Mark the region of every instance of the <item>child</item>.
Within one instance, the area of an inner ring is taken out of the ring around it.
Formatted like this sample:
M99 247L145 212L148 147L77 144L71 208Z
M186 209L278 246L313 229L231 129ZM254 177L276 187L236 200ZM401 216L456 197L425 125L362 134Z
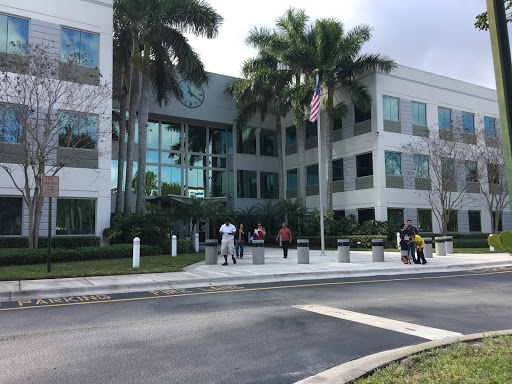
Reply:
M425 244L424 240L418 235L416 234L411 236L412 240L416 242L416 249L417 253L418 265L421 261L421 264L426 264L427 262L424 256L424 252L423 251Z
M401 261L405 264L411 264L411 262L409 256L408 257L409 240L408 235L406 240L406 236L403 233L401 230L400 235L400 239L401 257ZM403 223L402 228L406 227Z

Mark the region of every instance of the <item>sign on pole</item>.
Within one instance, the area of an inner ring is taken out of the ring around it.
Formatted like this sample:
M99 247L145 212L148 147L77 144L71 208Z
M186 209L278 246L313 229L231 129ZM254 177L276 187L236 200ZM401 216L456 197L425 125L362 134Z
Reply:
M47 272L50 273L51 271L51 239L52 217L52 197L59 197L59 176L43 176L42 185L42 197L49 197L49 203L48 226L48 253Z

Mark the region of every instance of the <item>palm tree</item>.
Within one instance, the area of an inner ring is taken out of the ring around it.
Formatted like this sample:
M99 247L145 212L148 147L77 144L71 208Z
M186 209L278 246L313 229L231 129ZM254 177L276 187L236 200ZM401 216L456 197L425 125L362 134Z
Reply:
M262 50L256 58L245 61L242 67L242 73L245 78L228 83L225 89L225 93L232 95L240 106L235 122L237 130L243 129L251 118L258 114L262 122L265 120L271 108L274 107L275 113L275 125L276 129L278 162L279 166L278 173L279 197L283 198L285 185L284 180L282 144L282 127L281 120L286 114L290 107L288 93L292 73L288 70L279 67L279 62L276 58Z
M215 238L218 229L218 225L219 221L222 217L226 215L226 208L223 201L208 199L203 201L203 217L208 220L211 228L212 228L211 232Z
M278 226L276 223L277 216L276 211L276 204L278 203L273 203L272 200L268 200L258 206L257 207L257 213L258 221L262 223L265 228L267 233L270 233L276 230Z
M332 139L333 125L335 116L339 118L346 116L348 108L344 101L334 106L334 91L337 86L342 93L347 95L351 102L358 108L362 110L369 110L372 102L371 96L366 87L360 79L364 75L378 70L388 73L396 67L396 62L376 54L360 54L363 44L371 38L371 27L364 25L357 26L345 34L343 24L335 19L322 19L316 21L314 30L315 34L315 46L316 66L320 73L321 84L327 88L327 98L325 105L327 116L327 121L322 134L325 138L326 144L326 169L327 191L327 212L332 211Z
M306 210L304 202L300 197L296 199L282 199L276 204L275 208L278 218L284 222L287 222L291 229L295 225L297 229L300 223L304 221Z
M147 121L148 123L150 85L152 85L158 103L167 105L172 98L179 98L182 94L179 84L180 77L187 78L197 84L208 82L208 76L198 55L189 44L183 33L188 32L198 36L203 36L210 39L216 36L223 19L207 2L199 0L116 0L130 24L135 35L134 41L140 41L143 48L140 55L134 44L132 66L137 66L141 72L141 100L139 114L139 161L138 168L139 180L144 180L146 151ZM145 211L144 185L140 183L137 189L137 200L136 211L137 215L143 215Z

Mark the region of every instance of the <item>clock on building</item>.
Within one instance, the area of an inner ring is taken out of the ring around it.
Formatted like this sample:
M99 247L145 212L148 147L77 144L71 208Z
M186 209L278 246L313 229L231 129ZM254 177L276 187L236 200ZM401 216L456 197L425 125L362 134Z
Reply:
M190 108L194 108L198 107L203 103L205 95L203 89L200 85L198 86L189 80L182 80L179 84L182 91L183 95L180 99L181 103L185 106Z

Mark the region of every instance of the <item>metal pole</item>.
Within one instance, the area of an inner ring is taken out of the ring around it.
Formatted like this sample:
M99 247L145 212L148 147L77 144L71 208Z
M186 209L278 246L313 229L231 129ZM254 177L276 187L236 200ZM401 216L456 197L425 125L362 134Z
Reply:
M51 271L51 235L52 235L51 231L52 227L52 197L49 197L49 206L48 227L48 255L47 268L47 272L50 273Z
M498 103L499 109L503 147L508 185L512 185L512 155L511 151L512 143L511 121L512 105L512 68L510 48L508 36L505 8L503 0L486 0L493 59L495 73ZM509 188L509 199L512 195L512 188Z
M322 173L321 140L321 129L320 118L321 114L319 109L317 121L318 156L318 163L319 185L319 194L320 216L320 225L321 247L321 256L325 256L325 250L324 227L324 223L323 200L323 182ZM317 68L316 73L316 79L318 85L319 83L319 74Z

